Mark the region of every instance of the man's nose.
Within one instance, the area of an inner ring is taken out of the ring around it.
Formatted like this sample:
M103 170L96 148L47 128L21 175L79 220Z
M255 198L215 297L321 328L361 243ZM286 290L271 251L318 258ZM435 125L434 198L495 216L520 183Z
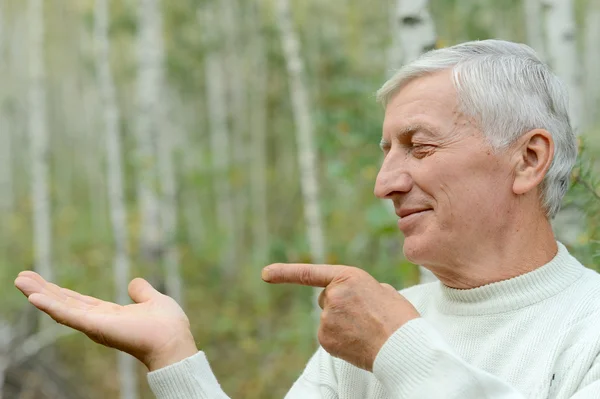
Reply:
M374 191L375 196L381 199L389 199L395 193L405 193L411 190L413 183L411 176L403 165L400 165L391 159L389 159L391 154L388 154L380 169L376 179Z

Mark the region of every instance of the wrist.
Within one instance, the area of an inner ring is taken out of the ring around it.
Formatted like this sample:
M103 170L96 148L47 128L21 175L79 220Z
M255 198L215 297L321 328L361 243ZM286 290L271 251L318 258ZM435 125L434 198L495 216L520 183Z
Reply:
M169 344L149 355L145 361L143 362L150 372L163 368L181 361L198 353L198 350L191 332L189 332L181 337L173 340Z

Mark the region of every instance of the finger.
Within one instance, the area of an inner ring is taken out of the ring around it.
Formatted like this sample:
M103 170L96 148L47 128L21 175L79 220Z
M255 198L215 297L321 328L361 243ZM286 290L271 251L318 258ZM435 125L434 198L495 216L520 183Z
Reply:
M277 263L265 267L262 272L262 278L265 282L277 284L280 283L290 283L316 287L325 287L331 283L340 273L350 267L342 266L324 265L302 264L287 264Z
M27 275L22 275L20 274L15 280L14 284L24 295L28 297L34 293L38 293L43 291L43 286L36 280Z
M15 280L15 286L23 292L27 296L36 292L43 293L57 297L57 299L64 298L64 294L61 292L61 288L55 284L48 282L37 273L30 271L22 271Z
M50 296L39 293L34 293L29 296L29 302L42 311L48 314L53 319L59 323L83 332L86 333L92 332L94 329L93 323L90 322L90 313L83 309L69 305Z
M152 299L163 295L155 289L152 285L145 280L141 278L135 278L129 283L128 290L129 295L133 301L137 303L146 302Z
M68 297L82 302L89 305L96 306L102 303L103 301L97 298L91 296L80 294L81 293L66 288L62 288L61 291L64 295Z
M18 276L26 277L30 277L35 279L38 278L43 280L43 278L37 273L33 271L29 270L23 270L25 271L21 271Z

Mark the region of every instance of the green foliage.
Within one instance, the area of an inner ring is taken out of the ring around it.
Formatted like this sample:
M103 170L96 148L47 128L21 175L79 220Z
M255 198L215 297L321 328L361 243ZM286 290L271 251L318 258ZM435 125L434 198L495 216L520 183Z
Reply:
M577 243L574 244L572 250L577 258L587 266L600 271L600 177L598 159L594 157L594 153L591 150L593 140L581 137L578 161L572 173L571 180L571 186L564 202L565 206L573 206L580 210L585 215L584 225L585 227Z

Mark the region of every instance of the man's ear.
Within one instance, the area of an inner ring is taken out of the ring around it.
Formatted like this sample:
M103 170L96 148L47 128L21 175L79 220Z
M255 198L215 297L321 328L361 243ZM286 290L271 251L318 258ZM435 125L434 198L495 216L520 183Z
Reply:
M518 140L515 153L515 178L513 184L513 192L518 195L527 193L538 186L543 180L551 164L554 154L554 143L551 134L547 131L543 129L535 129L528 132Z

